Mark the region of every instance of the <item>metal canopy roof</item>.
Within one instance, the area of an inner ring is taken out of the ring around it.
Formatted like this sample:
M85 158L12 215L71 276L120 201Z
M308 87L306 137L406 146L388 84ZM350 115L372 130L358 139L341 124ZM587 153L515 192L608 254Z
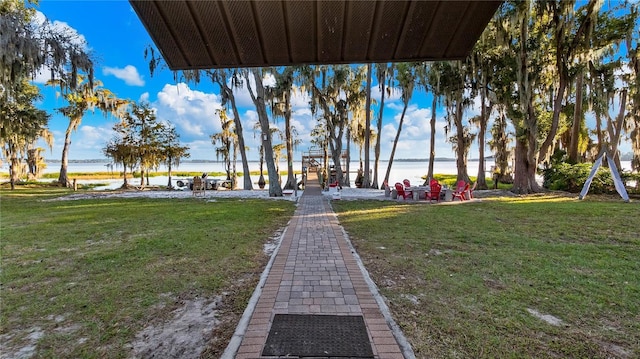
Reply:
M323 64L444 60L460 59L467 56L502 1L434 0L430 1L364 0L193 0L130 0L131 4L172 70L266 66L282 66L298 64Z

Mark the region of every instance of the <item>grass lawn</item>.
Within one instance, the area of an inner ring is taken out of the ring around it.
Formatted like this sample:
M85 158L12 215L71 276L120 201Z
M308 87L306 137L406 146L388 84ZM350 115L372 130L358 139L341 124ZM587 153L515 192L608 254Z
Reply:
M14 191L0 189L0 256L1 260L0 283L0 345L4 354L21 348L25 350L36 344L36 357L61 358L125 358L131 356L131 343L138 332L150 324L162 322L172 316L172 312L190 301L205 299L209 301L222 295L221 317L233 320L221 323L208 345L204 354L215 359L225 347L268 259L262 248L288 222L294 211L294 203L288 201L221 199L209 202L199 199L102 199L63 201L55 199L71 192L64 188L20 187Z
M417 205L375 201L334 201L332 205L368 270L388 301L391 311L419 358L640 358L640 202L624 203L619 197L612 200L591 196L582 202L573 198L539 195L504 199L491 199L455 205Z

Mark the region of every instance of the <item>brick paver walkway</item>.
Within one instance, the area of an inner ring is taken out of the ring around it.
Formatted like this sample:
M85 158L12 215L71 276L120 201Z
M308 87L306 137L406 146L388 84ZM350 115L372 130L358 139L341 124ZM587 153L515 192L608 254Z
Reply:
M310 176L307 186L299 201L299 205L285 233L244 333L240 333L241 341L234 358L262 358L261 354L275 314L315 314L338 315L362 315L366 324L374 356L381 359L404 358L400 347L379 307L351 250L344 233L326 199L322 194L316 180Z

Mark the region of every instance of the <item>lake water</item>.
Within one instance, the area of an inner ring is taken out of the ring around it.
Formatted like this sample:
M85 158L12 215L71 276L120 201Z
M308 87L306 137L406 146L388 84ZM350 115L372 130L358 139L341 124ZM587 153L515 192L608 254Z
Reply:
M390 174L390 182L395 183L407 178L413 183L421 183L425 181L420 177L427 175L429 161L394 161ZM224 172L224 164L219 162L184 162L177 168L173 168L173 172L201 172L205 173ZM103 172L109 171L108 163L91 162L93 163L70 163L68 167L68 173L80 173ZM434 172L441 174L456 174L456 161L435 161L434 166ZM122 183L122 179L116 181L110 180L92 180L87 182L96 183L100 182L109 183L104 189L118 188ZM151 185L166 185L168 181L168 176L158 176L149 178ZM382 182L387 169L388 161L380 161L378 181ZM44 173L59 173L60 163L48 163ZM468 167L469 175L473 176L477 175L478 167L478 160L469 162ZM353 187L355 181L358 162L352 160L350 179ZM249 162L249 171L259 171L259 162ZM251 177L255 188L257 188L258 174ZM301 171L301 162L293 164L296 171ZM138 184L140 179L129 179L130 183ZM166 167L161 166L158 171L163 172L167 171ZM279 168L286 171L286 164L282 163ZM486 165L487 169L494 164L489 160ZM237 167L238 172L243 169L239 161ZM120 168L113 168L114 174L120 172ZM178 178L174 175L172 179L174 183ZM264 172L266 177L266 169Z
M421 178L427 174L429 161L394 161L390 174L390 183L400 182L405 178L410 180L412 184L421 184L425 181ZM173 172L201 172L205 173L224 172L224 165L220 162L184 162L177 168L173 168ZM68 173L80 173L103 172L109 171L108 163L91 162L93 163L70 163L68 167ZM434 174L457 174L456 161L435 161L434 166ZM87 182L96 183L103 182L107 184L103 189L114 189L120 187L122 183L122 178L115 180L100 180L79 181L79 183ZM476 160L470 160L467 167L468 175L477 176L479 162ZM168 180L167 176L150 177L150 185L167 185ZM388 161L380 161L378 180L381 184L387 169ZM49 163L44 173L59 173L60 163ZM353 187L359 162L352 161L350 179ZM249 162L249 170L254 171L259 171L259 162ZM629 171L631 167L630 161L622 161L622 168ZM491 159L484 164L487 171L495 163ZM255 175L251 177L254 184L254 188L258 188L257 183L259 176ZM301 162L296 162L293 167L297 171L301 171ZM130 183L137 185L141 179L129 179ZM237 165L238 172L243 169L240 161ZM286 163L281 163L280 168L286 171ZM166 168L162 165L158 171L167 172ZM117 177L119 168L112 168ZM178 178L174 175L172 179L174 185ZM370 168L373 169L373 161Z

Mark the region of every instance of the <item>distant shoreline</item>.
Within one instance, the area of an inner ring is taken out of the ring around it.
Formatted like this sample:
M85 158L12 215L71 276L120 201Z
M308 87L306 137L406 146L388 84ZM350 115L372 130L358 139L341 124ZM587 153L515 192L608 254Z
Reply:
M85 160L68 160L69 163L101 163L108 164L113 162L111 160L105 159L89 159ZM182 163L224 163L224 161L214 160L201 160L192 159L188 160L184 160L180 161ZM394 162L429 162L429 158L418 158L416 159L394 159ZM435 158L433 162L453 162L457 160L454 158ZM51 164L56 163L61 163L61 160L52 159L49 160L44 161ZM247 162L254 163L259 163L259 160L250 160ZM493 156L484 159L488 161L493 161ZM468 159L468 161L479 161L476 157L475 159ZM358 159L351 159L351 162L358 162ZM379 160L383 162L389 162L385 159ZM241 161L238 161L239 164Z

